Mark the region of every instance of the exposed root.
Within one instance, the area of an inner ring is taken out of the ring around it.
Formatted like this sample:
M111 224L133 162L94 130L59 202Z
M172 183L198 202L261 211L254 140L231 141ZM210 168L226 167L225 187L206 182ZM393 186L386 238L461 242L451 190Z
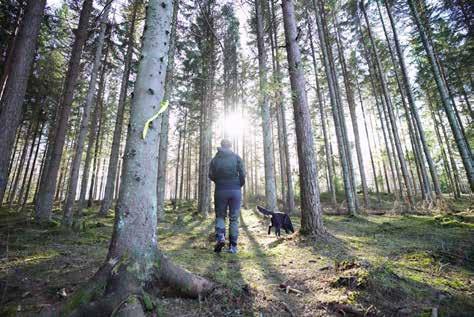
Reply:
M214 290L215 284L204 278L196 275L179 266L176 265L164 255L160 253L160 266L154 273L159 282L171 287L178 295L187 297L196 298L205 297Z
M202 298L209 294L215 287L213 283L186 270L174 264L163 254L159 253L156 259L155 265L151 266L144 271L137 268L137 262L124 257L108 260L86 284L74 294L68 302L61 306L44 311L39 315L47 316L145 316L144 312L148 306L144 298L148 290L155 291L152 293L161 293L163 288L169 289L174 294L192 298Z

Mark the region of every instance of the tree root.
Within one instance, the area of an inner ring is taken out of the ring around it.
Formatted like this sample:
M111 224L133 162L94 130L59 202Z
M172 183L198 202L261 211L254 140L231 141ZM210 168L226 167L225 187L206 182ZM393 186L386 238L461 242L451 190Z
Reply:
M205 297L215 289L215 284L202 277L198 276L175 264L164 255L160 253L160 266L154 273L155 276L160 284L169 286L178 295L186 297L195 298Z
M215 284L204 278L196 275L176 265L163 254L159 252L155 264L143 272L136 271L136 261L131 261L125 257L114 259L109 259L85 285L77 291L73 295L65 304L41 312L39 316L145 316L144 312L148 306L145 299L149 294L156 294L165 292L191 298L201 298L206 296L214 290Z

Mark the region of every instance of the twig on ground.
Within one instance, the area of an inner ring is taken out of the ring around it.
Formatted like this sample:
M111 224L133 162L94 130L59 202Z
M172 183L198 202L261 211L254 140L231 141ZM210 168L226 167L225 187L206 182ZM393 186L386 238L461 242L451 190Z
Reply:
M290 291L295 293L298 294L304 294L304 292L300 290L294 288L288 285L282 284L280 284L280 289L286 290L284 291L288 294Z
M284 307L287 312L293 317L296 316L293 312L289 307L288 304L282 301L281 303Z

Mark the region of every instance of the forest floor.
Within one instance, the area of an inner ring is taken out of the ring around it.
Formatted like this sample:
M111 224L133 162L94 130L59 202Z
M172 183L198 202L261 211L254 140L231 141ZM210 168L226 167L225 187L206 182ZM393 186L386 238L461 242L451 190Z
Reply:
M182 204L175 212L168 208L165 220L159 226L160 246L173 260L190 270L216 282L219 286L210 297L200 300L173 298L158 298L149 316L431 316L433 309L438 310L439 316L474 316L474 207L472 201L466 200L460 203L446 204L450 211L437 215L366 215L357 217L339 216L325 216L324 220L328 230L327 238L312 239L303 237L297 233L276 238L273 234L267 235L268 221L252 209L243 209L241 217L239 251L237 255L225 253L218 255L213 253L213 217L203 219L194 215L195 207L191 204ZM20 213L4 208L0 210L0 315L33 315L46 306L67 300L73 292L92 276L105 257L113 225L113 216L97 218L97 206L88 210L84 227L77 232L66 232L58 226L42 228L33 225L29 209ZM295 228L299 227L298 217L293 217Z

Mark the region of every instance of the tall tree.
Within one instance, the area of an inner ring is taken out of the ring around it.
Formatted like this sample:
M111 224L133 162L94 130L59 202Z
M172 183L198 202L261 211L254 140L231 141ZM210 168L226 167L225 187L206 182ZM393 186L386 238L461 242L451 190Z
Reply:
M32 66L42 19L46 2L46 0L28 0L23 19L17 35L15 39L15 45L11 54L11 67L4 91L1 96L0 105L0 144L0 205L3 200L8 179L8 168L15 140L15 134L20 123L22 114L23 104L27 87L28 79Z
M261 111L263 140L264 163L265 179L265 189L266 207L271 210L278 210L276 187L275 173L273 152L273 143L269 99L269 85L267 75L267 54L265 50L264 25L264 14L265 2L261 0L255 0L256 25L257 35L258 60L259 70L259 102Z
M275 93L277 112L277 118L279 118L279 135L278 137L281 145L280 148L280 155L282 158L282 178L286 188L285 207L287 212L291 213L295 208L295 203L291 164L288 137L287 126L282 83L282 78L278 40L278 26L274 4L273 0L270 0L271 14L272 45L274 62L274 78L276 86L276 95Z
M48 162L43 172L35 207L35 216L36 220L41 222L50 220L54 195L57 182L57 177L63 151L68 121L80 68L80 62L84 45L87 40L89 21L93 5L93 0L84 0L80 16L78 27L75 33L76 35L74 42L64 85L63 94L58 115L57 125L52 139L48 140L50 149L49 148Z
M216 64L216 41L218 41L215 31L215 0L207 0L202 3L198 1L199 13L197 20L201 34L198 44L201 56L201 62L200 77L205 79L200 82L200 101L201 105L200 118L200 135L199 166L198 189L198 213L207 216L210 208L210 193L211 185L209 177L209 164L211 159L212 145L212 128L215 86Z
M117 112L115 126L113 135L112 146L110 154L105 191L100 210L100 215L105 216L111 207L114 195L115 181L117 177L119 156L120 146L121 142L126 100L131 69L131 65L133 56L135 30L138 7L138 2L132 3L132 10L126 42L127 50L125 54L124 67L120 89L120 93L117 108Z
M412 86L409 78L404 55L400 43L397 29L391 10L390 6L388 1L385 1L385 5L392 31L396 50L400 65L403 83L407 94L408 103L415 122L415 125L418 131L421 143L429 168L435 192L439 198L441 194L441 190L437 172L426 138L425 133L419 113L416 104Z
M62 315L85 316L118 314L132 316L144 316L144 309L135 296L151 288L159 289L164 282L175 288L185 295L196 297L207 294L213 288L213 284L175 265L161 253L157 245L156 188L157 178L148 176L157 174L156 151L159 142L160 125L154 125L148 121L155 115L163 100L172 7L171 0L150 0L147 9L141 59L136 80L125 153L122 183L116 209L115 224L107 258L99 270L79 293L73 297L63 311L57 312ZM95 295L86 297L91 301L78 300L79 296L84 300L84 294ZM145 130L147 124L151 125Z
M94 55L94 60L92 65L90 81L82 116L80 127L75 146L74 156L72 160L67 194L65 203L63 209L63 224L67 226L71 226L73 221L73 205L74 205L79 177L79 171L82 158L85 140L88 129L90 116L96 91L97 81L99 69L102 61L102 55L105 38L105 34L108 20L108 16L111 5L107 3L100 20L100 28Z
M353 75L348 69L343 49L343 45L339 28L339 24L337 20L335 15L334 21L336 32L336 43L339 59L341 66L344 83L349 109L353 130L357 158L362 187L363 194L365 207L368 208L369 206L369 199L367 182L365 173L364 162L361 146L359 130L355 106L355 99L352 85Z
M158 220L163 219L164 215L165 188L166 184L168 145L169 121L170 109L168 107L163 114L161 128L159 147L159 152L157 188L157 212ZM171 29L170 41L168 55L168 62L166 74L165 85L164 100L169 102L170 97L171 97L174 85L175 57L177 34L177 30L179 6L179 0L173 0L173 15Z
M315 52L315 47L313 41L312 27L309 16L306 16L307 22L308 30L311 53L311 55L315 77L316 89L316 93L317 99L321 122L321 127L323 134L324 143L325 149L325 154L327 166L328 182L328 189L331 194L331 198L332 204L336 207L337 203L336 194L336 190L334 182L334 174L333 172L334 168L332 162L330 147L330 142L326 124L326 113L324 107L323 96L322 96L320 83L318 71L318 67Z
M446 114L459 152L462 160L468 181L470 185L471 191L474 191L474 161L470 147L461 130L461 126L455 113L455 107L452 103L446 84L442 77L440 67L437 61L433 47L428 38L426 29L421 20L415 0L407 0L422 43L430 63L433 75L440 95L443 108Z
M283 17L285 32L287 54L292 94L298 154L301 209L301 233L310 235L319 234L324 234L325 230L322 219L322 210L320 202L317 165L314 149L313 135L311 123L311 118L305 88L305 81L301 58L300 50L297 41L298 36L296 26L294 5L292 0L282 0Z
M366 23L369 40L371 45L375 63L375 67L379 76L382 89L382 94L384 98L384 103L382 103L386 108L386 113L388 116L390 125L394 140L394 144L400 165L406 189L407 198L410 205L414 205L413 186L409 173L406 161L399 136L399 133L394 113L393 106L386 78L375 43L370 24L366 11L365 5L362 0L360 4L361 9Z
M351 176L352 170L349 164L350 158L347 151L347 139L344 133L343 122L343 116L341 116L341 109L342 105L338 102L339 91L335 82L336 80L334 73L332 57L329 49L327 35L324 29L324 22L322 17L323 13L318 0L313 0L313 7L315 11L316 22L323 59L324 66L329 90L330 101L333 115L339 154L342 168L344 187L346 197L348 212L354 216L357 212L356 199Z

